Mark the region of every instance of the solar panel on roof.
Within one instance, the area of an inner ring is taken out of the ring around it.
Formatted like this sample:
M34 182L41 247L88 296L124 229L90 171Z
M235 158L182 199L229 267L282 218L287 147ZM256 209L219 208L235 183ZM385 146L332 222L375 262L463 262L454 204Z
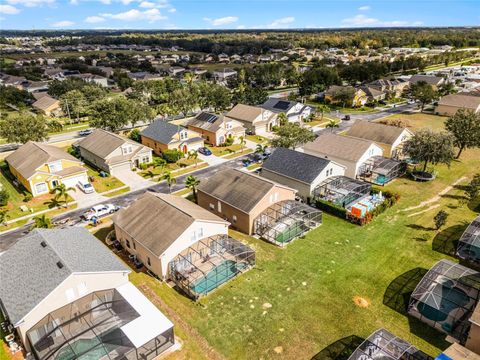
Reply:
M285 101L279 101L272 107L274 108L282 110L287 110L290 104L289 102Z
M218 118L218 116L217 115L204 112L203 112L198 115L197 114L197 119L203 121L211 123L215 122Z

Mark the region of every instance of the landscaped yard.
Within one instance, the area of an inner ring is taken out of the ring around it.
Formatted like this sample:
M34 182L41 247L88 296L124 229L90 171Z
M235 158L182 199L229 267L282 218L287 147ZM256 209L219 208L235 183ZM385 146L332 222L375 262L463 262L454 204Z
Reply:
M439 130L443 129L445 120L447 119L447 117L430 114L422 113L415 113L413 114L396 114L380 119L383 120L398 120L396 119L405 120L408 124L408 125L412 130L416 130L422 128L429 128L433 130Z
M242 150L242 146L239 144L233 144L229 146L221 146L217 147L211 146L207 146L212 152L213 155L218 156L222 156L231 154L235 152L240 151ZM244 145L243 147L244 151L246 148Z
M268 142L268 139L259 135L246 135L246 139L256 143L261 144Z
M87 174L89 177L92 185L97 193L100 193L118 188L125 186L125 184L118 179L110 175L107 177L102 177L99 175L99 171L88 165L84 165L88 168Z
M160 175L166 172L173 172L176 177L178 173L186 173L182 169L187 168L185 167L191 166L197 164L197 168L201 168L208 165L202 160L197 158L196 160L194 159L183 158L175 163L166 164L166 166L162 167L160 166L156 167L152 166L145 170L139 172L139 176L140 175L145 178L152 178ZM196 168L195 167L184 170L187 172L191 171Z

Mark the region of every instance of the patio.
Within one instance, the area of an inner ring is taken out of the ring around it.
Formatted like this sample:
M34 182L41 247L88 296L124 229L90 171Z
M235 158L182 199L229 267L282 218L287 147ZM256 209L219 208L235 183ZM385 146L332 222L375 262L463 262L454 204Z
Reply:
M380 156L375 156L370 158L360 167L358 176L361 180L378 185L384 186L385 185L396 178L402 176L406 173L407 167L406 162L394 160L392 159Z
M334 176L327 179L316 187L313 191L313 198L327 201L347 209L348 205L369 194L371 190L371 185L364 182L352 179L345 176Z

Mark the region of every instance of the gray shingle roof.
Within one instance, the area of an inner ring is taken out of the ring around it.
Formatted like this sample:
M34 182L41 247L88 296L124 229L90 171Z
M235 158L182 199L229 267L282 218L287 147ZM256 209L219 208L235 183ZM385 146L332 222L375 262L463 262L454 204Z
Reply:
M346 135L367 140L370 140L379 143L387 144L392 145L395 143L405 130L405 128L398 127L390 125L366 121L358 120L354 124L348 131Z
M331 161L326 159L285 148L278 148L273 153L268 160L264 162L263 167L262 165L263 170L271 171L284 176L295 179L304 183L311 184L325 168L329 165Z
M20 321L56 288L73 273L118 272L129 272L128 268L99 241L84 228L72 228L68 229L37 229L19 241L8 250L0 256L0 300L10 320L14 324ZM58 261L63 264L62 269L57 265ZM47 245L42 247L42 242Z
M182 127L168 123L164 121L160 120L156 120L146 128L142 130L140 134L151 139L163 144L169 144L174 136L176 134L183 129Z

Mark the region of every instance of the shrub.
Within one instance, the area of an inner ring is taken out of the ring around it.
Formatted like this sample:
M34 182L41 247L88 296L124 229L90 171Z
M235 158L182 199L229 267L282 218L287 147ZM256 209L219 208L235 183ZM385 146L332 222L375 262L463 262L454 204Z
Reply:
M2 189L1 191L0 189L0 206L6 206L8 203L9 197L10 199L10 194L8 193L6 189Z
M174 163L184 157L184 155L181 151L174 149L172 150L166 150L162 152L163 159L164 158L167 162L168 163Z
M130 139L137 142L141 142L140 130L138 129L134 129L130 132L129 137Z
M141 163L140 165L139 163L139 168L142 170L146 170L148 168L148 164L146 163Z
M31 193L27 192L26 192L23 199L24 202L28 202L32 200L33 197Z
M347 218L346 217L347 212L345 208L335 205L327 201L319 199L315 200L315 207L325 212L343 219Z

